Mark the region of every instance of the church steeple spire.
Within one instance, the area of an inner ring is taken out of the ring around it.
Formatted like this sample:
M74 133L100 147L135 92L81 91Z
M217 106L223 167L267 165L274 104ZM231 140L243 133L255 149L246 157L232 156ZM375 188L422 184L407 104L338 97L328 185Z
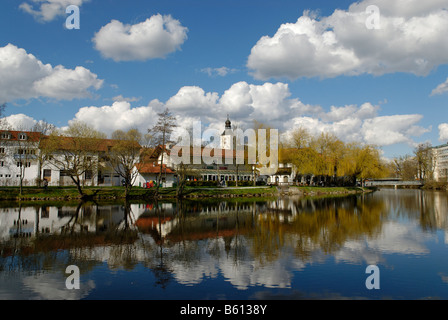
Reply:
M221 136L221 148L224 149L231 149L232 147L233 131L231 126L231 122L229 118L229 115L227 115L227 119L225 123L225 129Z
M227 119L225 123L225 129L231 129L231 121L229 120L229 116L227 113Z

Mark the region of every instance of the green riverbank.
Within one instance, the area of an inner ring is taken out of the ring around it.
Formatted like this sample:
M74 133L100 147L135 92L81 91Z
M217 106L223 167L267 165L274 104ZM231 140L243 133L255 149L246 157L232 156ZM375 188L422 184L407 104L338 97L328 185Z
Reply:
M321 195L350 194L366 192L370 192L372 189L364 189L356 187L297 187L295 186L278 188L274 186L266 186L264 187L244 187L210 188L188 187L185 189L184 198L205 198L263 197L274 197L284 195ZM0 200L5 201L61 201L80 200L81 198L75 187L65 186L67 187L49 187L45 190L37 187L23 187L21 196L18 187L0 187ZM124 199L124 188L120 187L85 187L84 190L85 195L84 199L91 200L101 200ZM134 187L130 192L128 200L150 200L154 198L154 189L149 189ZM163 188L159 190L159 195L158 199L171 199L176 198L176 188Z

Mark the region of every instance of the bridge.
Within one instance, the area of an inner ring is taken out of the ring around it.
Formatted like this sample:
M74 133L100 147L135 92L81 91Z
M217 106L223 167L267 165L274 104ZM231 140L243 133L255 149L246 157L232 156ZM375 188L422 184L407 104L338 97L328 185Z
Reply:
M415 180L407 181L396 178L386 178L382 179L369 179L365 181L365 185L366 187L371 186L375 186L392 187L396 188L400 186L412 186L419 187L424 185L424 182L420 180Z

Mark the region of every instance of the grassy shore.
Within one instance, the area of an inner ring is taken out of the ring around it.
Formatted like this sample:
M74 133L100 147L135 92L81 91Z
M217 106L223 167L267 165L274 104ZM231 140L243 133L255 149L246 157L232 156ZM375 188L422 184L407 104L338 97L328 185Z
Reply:
M202 187L187 187L185 190L185 198L230 197L273 197L281 195L315 195L348 194L364 192L369 190L352 187L299 187L279 188L270 186L264 187L216 188ZM0 187L0 200L5 201L64 201L77 200L81 199L75 187L65 186L67 187L48 187L46 191L42 188L32 187L24 187L20 196L18 187ZM84 187L85 199L98 200L124 199L124 188L120 187ZM133 187L129 195L129 199L135 200L142 199L152 199L154 195L154 189L149 189ZM176 188L163 188L159 190L159 198L164 199L176 198Z

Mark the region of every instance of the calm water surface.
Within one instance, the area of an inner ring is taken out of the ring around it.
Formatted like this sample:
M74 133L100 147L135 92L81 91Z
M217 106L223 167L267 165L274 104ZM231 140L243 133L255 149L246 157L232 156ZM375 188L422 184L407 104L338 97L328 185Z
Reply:
M0 299L230 299L234 300L267 299L448 299L448 197L446 192L434 192L415 190L386 190L367 195L316 199L284 198L273 201L255 200L157 203L86 204L34 206L9 206L3 203L0 212ZM380 289L366 289L366 268L370 265L378 265ZM66 281L70 274L65 271L70 264L80 269L80 286L78 290L67 290Z

